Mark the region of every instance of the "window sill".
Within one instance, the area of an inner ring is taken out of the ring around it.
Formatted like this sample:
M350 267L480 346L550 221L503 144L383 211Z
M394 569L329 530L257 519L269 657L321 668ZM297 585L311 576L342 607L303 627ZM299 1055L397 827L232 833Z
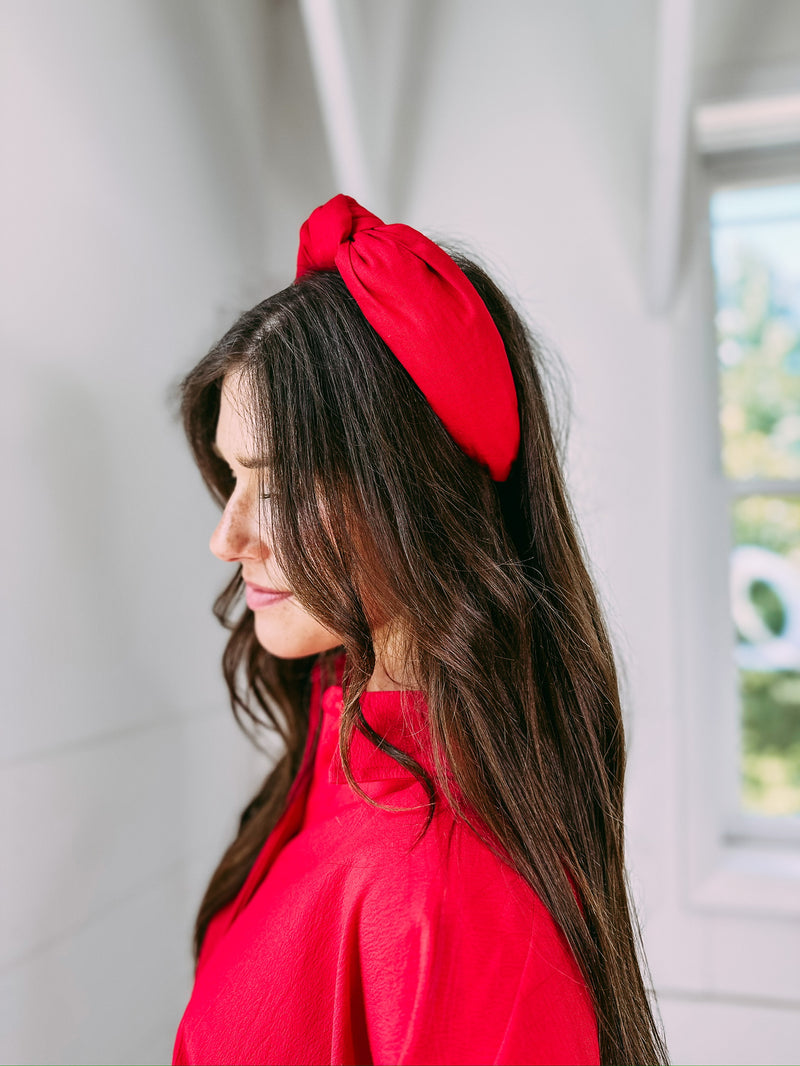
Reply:
M699 909L751 914L800 916L800 847L787 843L744 841L739 840L722 846L714 869L695 885L691 893L691 903Z

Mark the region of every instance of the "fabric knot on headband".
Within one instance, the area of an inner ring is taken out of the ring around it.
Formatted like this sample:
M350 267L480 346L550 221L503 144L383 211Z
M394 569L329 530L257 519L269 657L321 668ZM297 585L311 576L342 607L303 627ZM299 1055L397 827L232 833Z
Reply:
M314 211L301 227L296 280L312 271L337 270L365 316L416 383L457 444L470 457L487 467L494 481L505 482L519 450L520 430L516 391L504 344L487 308L465 274L445 251L418 231L404 224L385 224L350 197L339 194Z

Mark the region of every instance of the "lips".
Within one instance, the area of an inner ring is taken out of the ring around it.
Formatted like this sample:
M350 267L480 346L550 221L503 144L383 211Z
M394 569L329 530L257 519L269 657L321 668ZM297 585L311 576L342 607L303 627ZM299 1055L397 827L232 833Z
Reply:
M245 582L248 588L251 588L256 591L276 595L291 594L289 590L277 589L259 585L254 582L245 579Z
M271 589L256 585L246 581L246 598L247 606L252 610L259 610L280 602L287 599L292 595L291 591Z

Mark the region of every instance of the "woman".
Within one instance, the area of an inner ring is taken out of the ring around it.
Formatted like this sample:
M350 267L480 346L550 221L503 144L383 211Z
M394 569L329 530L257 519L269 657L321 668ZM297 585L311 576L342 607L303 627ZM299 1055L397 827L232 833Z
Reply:
M538 366L540 354L513 308L483 271L405 226L387 226L348 197L338 196L314 212L302 227L296 282L242 317L183 382L182 409L187 435L203 477L224 510L210 548L237 569L214 609L231 634L222 662L235 713L278 731L287 749L251 803L202 900L195 929L196 982L176 1040L175 1063L654 1063L667 1061L642 982L623 866L623 731L612 652L567 501Z

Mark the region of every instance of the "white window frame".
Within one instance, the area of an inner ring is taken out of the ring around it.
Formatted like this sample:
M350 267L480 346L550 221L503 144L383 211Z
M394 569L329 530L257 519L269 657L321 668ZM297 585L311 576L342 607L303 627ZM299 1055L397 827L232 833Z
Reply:
M792 494L800 489L800 481L753 481L749 485L726 478L722 468L718 408L719 380L715 332L716 296L711 257L709 209L711 194L719 187L800 181L800 128L784 139L776 138L767 146L741 132L738 140L716 141L709 147L708 124L704 135L696 122L697 152L691 162L687 217L694 255L686 270L692 278L686 321L707 323L699 352L696 341L679 354L678 381L690 383L687 396L675 398L686 414L675 470L677 591L676 618L683 623L677 635L682 726L686 774L682 798L682 819L688 858L684 888L686 901L693 909L769 915L800 916L800 820L761 818L740 812L740 716L728 589L731 542L731 502L736 496L764 491Z

